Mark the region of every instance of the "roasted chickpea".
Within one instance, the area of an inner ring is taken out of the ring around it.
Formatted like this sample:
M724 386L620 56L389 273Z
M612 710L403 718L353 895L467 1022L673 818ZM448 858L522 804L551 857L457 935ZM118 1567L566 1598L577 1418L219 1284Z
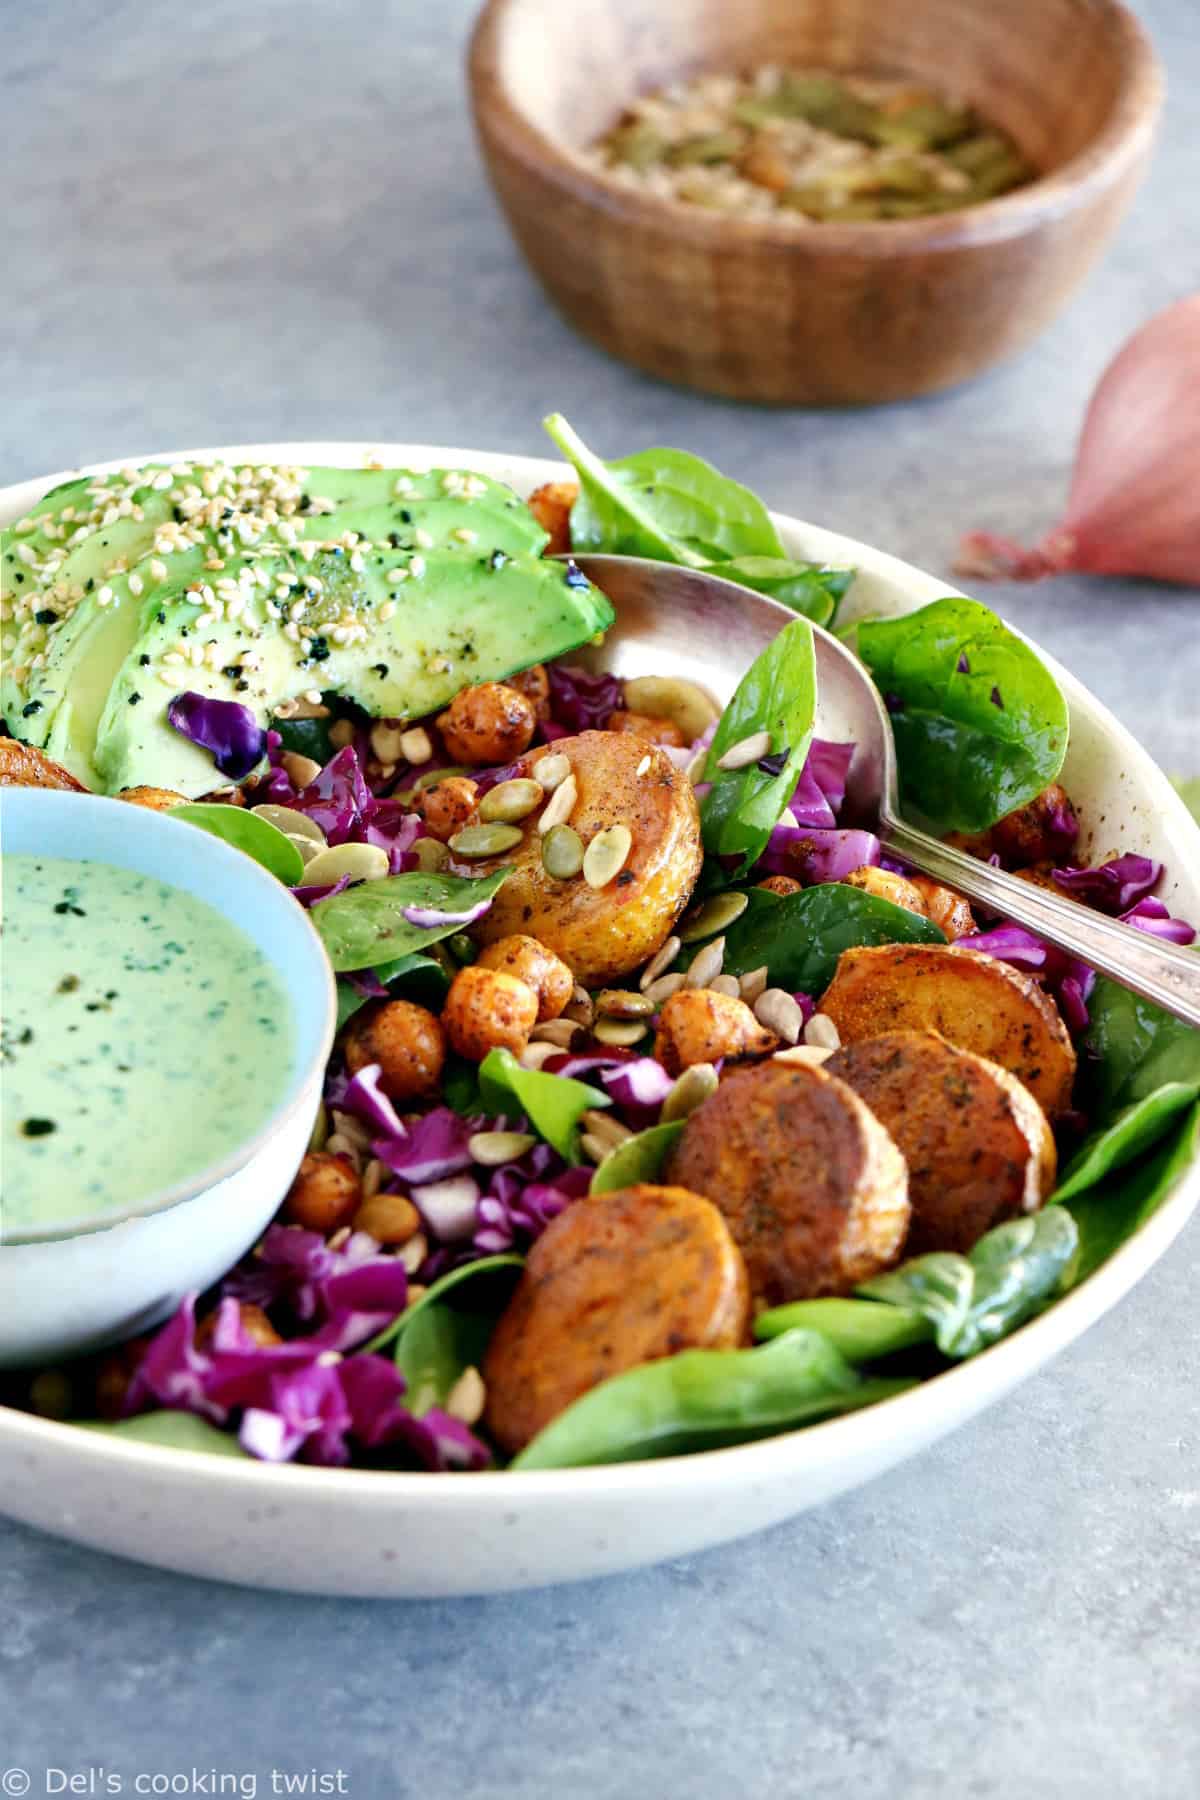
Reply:
M550 682L545 666L541 664L536 664L529 668L507 677L505 684L523 695L533 707L537 720L543 721L550 717Z
M480 952L476 967L502 971L522 981L532 989L538 1001L538 1023L559 1017L570 1002L574 986L573 974L563 961L535 938L520 933L497 940Z
M911 880L903 876L872 866L864 866L850 872L843 878L844 882L919 915L926 916L926 909L922 895Z
M353 1226L356 1231L364 1231L382 1245L400 1246L410 1241L420 1228L420 1216L413 1202L403 1195L379 1193L365 1200L354 1216Z
M474 964L460 970L453 981L441 1018L451 1048L471 1061L482 1061L492 1048L503 1047L518 1055L525 1049L538 1015L538 998L531 987L513 975Z
M360 1178L346 1157L326 1152L309 1152L304 1158L284 1203L284 1211L288 1218L299 1225L326 1235L349 1223L362 1201Z
M761 1025L748 1005L743 1000L708 989L683 989L670 996L662 1006L653 1054L672 1076L693 1065L740 1057L765 1055L779 1047L779 1040Z
M1030 802L999 821L991 828L991 845L1006 866L1022 867L1046 861L1061 860L1071 850L1077 834L1078 821L1072 804L1061 784L1052 783Z
M940 884L925 876L913 875L908 882L920 894L926 914L943 932L949 941L973 934L977 929L968 901L953 890Z
M783 875L771 875L755 885L759 888L782 897L801 891L802 884L796 879Z
M136 786L121 790L117 797L123 801L152 810L167 811L185 802L185 796L175 791L151 786Z
M578 496L578 486L571 482L557 481L544 484L528 497L527 505L537 522L549 535L550 540L543 553L549 555L565 553L571 549L570 512Z
M498 683L484 683L461 691L437 720L448 754L457 763L468 766L505 764L520 756L532 741L536 724L534 707L524 695L512 687Z
M421 791L416 797L414 806L425 822L428 834L445 843L465 825L475 807L477 792L477 783L466 777L451 776Z
M666 717L649 715L627 710L617 710L610 714L606 722L605 730L628 733L660 746L683 747L686 741L682 732L674 721Z
M344 1044L346 1063L352 1074L376 1062L381 1067L380 1086L393 1101L402 1101L435 1095L445 1060L445 1044L441 1025L435 1015L413 1002L397 999L362 1008L350 1021Z
M282 1338L261 1306L253 1303L238 1302L238 1314L240 1327L256 1346L267 1347L281 1343ZM203 1348L210 1344L215 1330L217 1315L214 1311L201 1321L195 1333L196 1347Z

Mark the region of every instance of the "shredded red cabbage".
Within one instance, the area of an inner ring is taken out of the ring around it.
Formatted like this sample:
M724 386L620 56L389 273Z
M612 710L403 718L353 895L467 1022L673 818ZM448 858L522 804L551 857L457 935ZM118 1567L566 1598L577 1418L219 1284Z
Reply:
M466 1119L444 1105L411 1120L405 1134L384 1136L372 1144L373 1154L407 1182L420 1185L439 1182L468 1171L472 1162L468 1145L472 1134L488 1127L484 1119Z
M1121 921L1167 941L1184 946L1191 944L1197 936L1195 928L1182 919L1174 918L1161 900L1153 897L1144 897L1128 910L1120 915Z
M174 695L167 708L167 720L172 727L199 747L211 753L216 767L232 781L240 781L250 774L267 752L267 734L249 708L239 702L219 699L190 690Z
M1113 915L1121 915L1145 897L1157 883L1164 869L1161 863L1140 855L1129 853L1114 858L1096 868L1076 867L1053 868L1053 880L1073 897Z
M547 669L550 691L551 716L556 723L565 727L570 732L580 732L591 729L602 729L613 712L622 709L624 701L624 683L620 678L609 673L592 673L580 667L550 664Z
M987 932L960 937L955 947L990 955L1039 976L1054 997L1070 1031L1077 1035L1086 1030L1088 1023L1087 1001L1095 981L1095 973L1088 965L1045 943L1023 927L1006 922Z
M839 881L858 867L879 865L881 852L880 841L873 833L860 830L818 830L781 823L774 830L757 867L765 872L788 875L808 886Z
M449 911L436 908L413 905L402 909L402 915L408 923L419 929L439 929L449 926L464 929L484 915L489 909L492 903L489 898L460 911Z

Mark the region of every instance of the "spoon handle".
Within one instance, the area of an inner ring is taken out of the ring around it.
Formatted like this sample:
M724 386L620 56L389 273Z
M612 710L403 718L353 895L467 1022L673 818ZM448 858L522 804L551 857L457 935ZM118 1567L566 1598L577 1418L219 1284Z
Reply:
M1200 1028L1200 954L1090 910L1071 899L1015 877L950 847L895 818L887 820L883 830L886 847L924 874L953 887L1007 919L1022 926L1195 1027Z

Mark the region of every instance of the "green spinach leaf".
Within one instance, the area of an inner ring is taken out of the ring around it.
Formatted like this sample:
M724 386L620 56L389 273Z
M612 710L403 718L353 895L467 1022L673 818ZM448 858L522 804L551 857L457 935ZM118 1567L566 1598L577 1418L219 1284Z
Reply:
M597 1167L590 1186L590 1194L596 1194L613 1191L638 1183L653 1183L657 1181L669 1151L682 1133L686 1120L674 1120L645 1129L614 1148Z
M582 1466L672 1456L750 1441L870 1404L914 1384L907 1382L864 1380L825 1338L812 1331L795 1330L757 1348L742 1350L689 1350L614 1375L586 1393L543 1429L510 1465L517 1470Z
M783 545L766 509L754 494L690 453L669 449L648 449L607 464L590 451L562 416L554 413L543 422L547 433L577 469L581 487L571 515L572 547L577 549L646 556L694 567L743 555L784 558Z
M240 806L218 803L185 802L170 809L170 816L194 825L247 854L285 885L294 886L302 882L304 863L300 852L285 834L267 820Z
M234 1435L191 1413L177 1410L158 1410L137 1415L115 1422L80 1422L80 1428L133 1442L178 1450L245 1459L247 1455Z
M346 972L380 965L421 949L463 929L459 922L433 927L415 926L404 917L404 908L427 908L460 913L495 895L512 870L506 866L485 877L475 879L415 871L360 884L332 895L311 908L310 917L325 945L335 971Z
M1051 1204L1034 1215L1003 1223L983 1236L967 1256L937 1251L908 1261L895 1270L861 1285L857 1291L864 1298L883 1301L923 1313L933 1325L938 1349L957 1360L971 1356L1005 1336L1042 1308L1059 1290L1078 1247L1078 1231L1069 1211Z
M1098 976L1089 1001L1089 1026L1085 1037L1088 1102L1094 1116L1107 1121L1114 1110L1150 1096L1160 1087L1175 1083L1200 1084L1200 1033L1106 977ZM1200 955L1196 970L1200 977Z
M714 566L712 572L761 593L825 628L832 626L840 601L854 580L855 571L835 569L821 565L771 557L748 556L735 558Z
M395 1361L406 1381L405 1406L418 1418L434 1407L443 1407L457 1381L469 1367L479 1367L496 1322L494 1315L465 1311L440 1301L425 1305L403 1325L396 1347Z
M850 1364L859 1365L932 1340L935 1331L930 1317L917 1308L865 1299L821 1298L788 1303L758 1314L752 1328L757 1339L772 1339L794 1329L813 1330L828 1339Z
M1053 1197L1060 1204L1094 1187L1113 1173L1132 1162L1170 1130L1177 1116L1200 1097L1200 1079L1190 1083L1176 1082L1165 1084L1139 1100L1132 1101L1106 1126L1090 1134L1071 1161Z
M434 1282L362 1348L363 1352L376 1352L396 1340L426 1308L441 1303L466 1284L471 1284L475 1303L472 1310L494 1312L498 1316L510 1295L517 1276L524 1265L524 1257L516 1252L508 1251L485 1256L452 1268ZM485 1306L480 1299L481 1294L488 1299Z
M816 660L811 628L806 620L796 619L776 636L750 667L722 715L708 753L703 777L712 784L700 807L705 848L714 856L741 856L743 870L757 860L793 794L811 742L816 708ZM732 747L761 732L770 733L770 755L787 758L774 774L756 762L737 769L720 769L720 760Z
M1063 1203L1078 1227L1080 1241L1078 1257L1070 1272L1070 1286L1077 1286L1127 1240L1157 1211L1200 1153L1200 1105L1188 1111L1180 1127L1135 1166L1122 1169L1118 1175L1069 1198Z
M397 957L393 962L378 966L373 972L394 997L409 999L434 1011L439 1011L448 991L450 978L442 964L433 958L415 954ZM341 1029L355 1013L368 1003L370 996L362 994L347 981L339 979L337 983L337 1031Z
M320 718L272 718L271 727L280 735L282 751L307 756L323 766L336 754L329 735L330 729L336 721L333 716Z
M860 653L891 710L903 799L939 830L981 831L1035 797L1060 771L1067 748L1070 715L1062 691L1033 650L988 609L974 600L945 598L902 618L860 622L857 641Z
M570 1163L580 1163L579 1120L586 1110L611 1106L611 1098L607 1092L571 1078L522 1067L508 1049L493 1049L479 1066L480 1090L485 1110L496 1115L523 1113L540 1135Z
M749 892L747 909L727 931L724 970L739 975L766 965L770 985L819 996L832 979L842 952L849 948L896 942L945 943L944 934L929 920L844 883L825 883L782 897L757 888Z
M1200 823L1200 777L1173 777L1173 783L1196 820Z

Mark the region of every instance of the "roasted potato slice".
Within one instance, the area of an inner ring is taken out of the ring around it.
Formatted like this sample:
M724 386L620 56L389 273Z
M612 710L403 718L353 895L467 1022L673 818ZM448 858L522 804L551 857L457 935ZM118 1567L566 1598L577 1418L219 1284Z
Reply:
M0 737L0 786L36 787L69 791L87 791L80 782L63 767L46 756L41 750L8 737Z
M667 1162L666 1178L707 1195L723 1214L746 1262L754 1304L769 1306L811 1296L844 1294L898 1261L910 1224L906 1164L889 1134L850 1087L820 1067L771 1061L724 1078L715 1094L692 1113Z
M487 1429L504 1450L514 1454L578 1397L604 1379L631 1367L691 1348L729 1348L745 1341L749 1312L747 1278L743 1261L718 1210L701 1196L672 1186L639 1185L580 1199L554 1219L534 1245L512 1299L494 1331L484 1361Z
M540 810L522 823L522 842L492 860L452 860L454 872L475 876L507 863L515 869L471 934L484 944L518 933L538 939L566 963L578 981L591 988L613 982L640 966L662 945L690 896L702 863L698 809L691 783L662 750L634 736L591 730L532 751L514 767L518 777L535 773L540 760L551 753L568 758L577 795L564 819L587 844L602 829L623 823L633 835L629 853L619 873L602 888L593 889L581 875L561 880L547 875L542 862L543 838L538 828ZM562 783L547 800L559 797Z
M908 1163L912 1217L905 1254L942 1250L966 1252L994 1225L1039 1208L1054 1186L1057 1163L1054 1139L1046 1116L1030 1092L1008 1071L982 1057L957 1048L934 1031L896 1031L842 1046L822 1067L852 1087L890 1133Z
M833 1020L846 1043L894 1030L936 1029L952 1044L985 1057L1018 1076L1052 1120L1069 1108L1077 1058L1070 1037L1054 1002L1031 977L991 957L959 947L899 944L850 949L842 953L836 974L819 1005Z

